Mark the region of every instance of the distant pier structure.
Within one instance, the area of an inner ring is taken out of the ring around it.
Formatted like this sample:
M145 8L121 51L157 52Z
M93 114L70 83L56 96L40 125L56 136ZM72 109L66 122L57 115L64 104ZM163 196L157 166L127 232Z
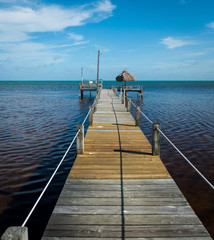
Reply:
M102 90L103 80L101 79L100 78L97 85L97 80L95 79L82 79L82 81L79 85L79 97L82 98L83 98L83 92L86 91L90 91L90 97L91 95L91 91L97 91L101 88Z
M103 85L103 80L101 79L99 79L99 70L100 58L100 54L102 54L101 50L98 50L98 54L97 69L97 79L83 79L83 68L81 68L81 83L79 85L79 97L82 98L83 98L83 92L86 91L90 91L90 97L91 95L91 91L95 91L98 92L100 88L101 90Z

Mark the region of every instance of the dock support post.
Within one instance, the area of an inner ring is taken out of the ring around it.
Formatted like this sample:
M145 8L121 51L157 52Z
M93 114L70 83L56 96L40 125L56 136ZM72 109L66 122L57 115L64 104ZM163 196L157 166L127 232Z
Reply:
M96 112L97 108L97 99L95 99L94 104L94 112Z
M143 100L143 86L141 84L141 100Z
M131 108L131 104L130 99L127 99L127 112L130 112Z
M78 135L77 136L76 144L77 148L77 154L83 154L84 152L84 125L79 125L76 127L76 131L78 132L80 128L80 131Z
M122 99L122 88L120 88L119 98Z
M136 111L136 120L135 124L136 126L140 126L140 106L137 106Z
M125 104L125 90L124 88L123 97L123 102L121 103Z
M28 240L28 228L26 227L10 227L8 228L7 228L3 235L2 234L1 240L11 240L15 239L22 240Z
M141 100L143 100L143 92L141 92Z
M125 106L127 109L128 105L128 94L126 90L125 93L125 98L124 96L125 100Z
M95 107L89 106L90 113L89 114L89 126L92 126L93 124L93 115L94 109L93 108Z
M154 123L153 126L153 136L152 151L152 155L159 156L160 156L160 132L158 131L158 127L160 130L160 124L158 123Z
M83 98L83 90L79 90L79 98Z

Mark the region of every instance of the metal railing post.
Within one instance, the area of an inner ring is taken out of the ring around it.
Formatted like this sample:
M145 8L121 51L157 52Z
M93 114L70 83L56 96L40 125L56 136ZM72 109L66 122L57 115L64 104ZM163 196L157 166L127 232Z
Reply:
M18 240L28 240L28 228L26 227L11 227L7 228L3 235L2 234L1 240L20 239Z
M78 125L76 128L77 133L80 129L80 131L77 136L76 144L77 148L77 154L83 154L84 152L84 125Z
M160 132L158 131L158 127L160 130L160 124L158 123L154 123L153 126L153 135L152 150L152 155L159 156L160 156Z
M95 107L89 106L90 113L89 114L89 126L92 126L93 124L93 115L94 109L93 108Z
M136 109L136 119L135 124L136 126L140 126L140 106L137 106Z

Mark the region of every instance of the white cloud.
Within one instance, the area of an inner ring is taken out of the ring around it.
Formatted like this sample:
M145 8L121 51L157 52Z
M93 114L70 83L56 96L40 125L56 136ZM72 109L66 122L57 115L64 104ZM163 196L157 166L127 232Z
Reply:
M193 45L197 44L196 42L185 40L176 39L172 37L169 37L162 39L160 43L166 45L167 48L169 49L173 49L175 48L184 46L189 45Z
M214 29L214 22L212 22L206 25L209 29L210 28Z
M69 38L76 41L82 41L84 38L82 35L74 33L68 33Z
M10 8L2 9L0 11L0 42L7 42L24 41L30 39L32 33L45 32L56 32L61 31L69 27L79 26L84 25L88 22L98 21L98 22L112 15L112 12L115 7L109 0L103 0L95 3L81 6L74 8L64 8L58 5L42 6L38 7L34 9L30 7L22 7L18 6ZM17 35L17 37L12 37L13 35Z
M88 43L88 40L84 40L84 36L72 32L70 28L85 25L90 22L99 22L108 17L112 17L112 12L115 7L110 0L102 0L93 2L93 3L81 5L75 7L65 7L58 5L38 5L39 1L23 0L0 0L1 4L7 4L7 7L1 7L0 12L0 63L6 65L9 61L11 65L20 69L26 66L27 68L39 66L46 66L60 63L65 61L68 56L66 52L69 48L79 47ZM50 33L57 37L52 38L49 36L43 34ZM66 34L74 41L71 44Z
M186 56L201 56L206 54L206 52L194 52L196 53L191 53Z

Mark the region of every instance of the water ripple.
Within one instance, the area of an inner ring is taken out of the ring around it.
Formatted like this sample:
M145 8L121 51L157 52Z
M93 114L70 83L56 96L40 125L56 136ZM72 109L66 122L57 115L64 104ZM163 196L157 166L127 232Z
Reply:
M76 125L81 124L88 111L88 107L94 101L86 93L83 100L79 100L78 93L78 82L0 82L0 175L0 219L2 223L0 229L0 235L7 226L18 225L22 223L67 149L76 132ZM144 87L144 102L132 99L136 104L141 105L141 109L155 122L160 122L162 130L176 145L202 172L214 184L213 142L214 136L214 115L213 111L214 93L214 83L189 83L145 82ZM161 157L169 171L206 226L213 233L214 225L211 220L214 207L214 195L193 170L175 150L162 137L161 146ZM44 197L27 225L30 230L31 239L39 239L46 224L69 171L73 164L75 153L75 146L74 144ZM152 125L142 118L141 127L150 141L152 134ZM113 83L105 82L105 87L108 88ZM136 98L135 93L130 93L130 97ZM136 112L132 107L133 116Z

